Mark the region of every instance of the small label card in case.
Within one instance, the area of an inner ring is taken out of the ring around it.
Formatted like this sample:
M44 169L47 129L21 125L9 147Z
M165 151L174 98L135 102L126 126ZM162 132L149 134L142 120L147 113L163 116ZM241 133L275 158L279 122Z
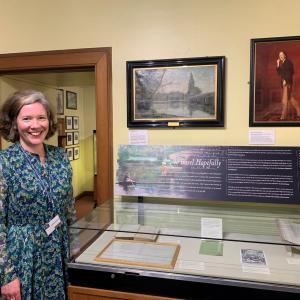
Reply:
M204 238L209 238L222 239L223 235L222 223L222 219L220 218L201 218L201 237Z

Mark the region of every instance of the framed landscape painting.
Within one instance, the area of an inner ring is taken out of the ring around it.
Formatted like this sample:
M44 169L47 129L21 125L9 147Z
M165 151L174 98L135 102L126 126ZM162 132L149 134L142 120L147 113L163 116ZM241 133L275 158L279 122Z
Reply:
M189 58L138 61L127 61L127 126L130 127L202 127L224 127L224 90L225 56L219 56L217 57Z

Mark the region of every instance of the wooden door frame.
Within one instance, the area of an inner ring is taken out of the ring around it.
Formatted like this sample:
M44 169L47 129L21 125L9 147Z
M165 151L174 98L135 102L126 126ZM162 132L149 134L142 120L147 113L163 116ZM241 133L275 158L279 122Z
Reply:
M97 170L96 191L97 203L99 204L112 199L113 191L113 167L112 128L112 98L111 67L112 63L111 58L111 47L104 48L96 48L76 49L62 50L20 53L0 54L0 75L4 75L40 71L71 71L89 69L94 69L95 75L96 109L96 123L97 145Z

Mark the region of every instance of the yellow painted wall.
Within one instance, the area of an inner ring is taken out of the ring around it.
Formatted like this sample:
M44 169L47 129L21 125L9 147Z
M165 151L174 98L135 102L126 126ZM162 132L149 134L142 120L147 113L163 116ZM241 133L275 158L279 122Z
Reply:
M7 53L93 47L112 47L113 67L112 71L113 81L113 106L114 150L116 155L117 144L128 143L128 130L126 126L126 75L125 64L127 60L174 58L183 57L226 56L226 108L224 128L206 128L178 130L149 130L149 144L248 145L249 82L250 66L250 38L256 38L298 35L300 26L300 0L294 0L214 0L73 0L9 0L0 0L0 53ZM300 128L275 128L277 146L299 146Z
M114 145L128 142L126 123L126 83L125 64L127 60L225 55L227 59L226 64L226 125L224 129L162 130L149 130L149 143L154 144L171 144L228 145L246 145L248 141L248 121L250 38L299 35L300 21L299 15L300 5L299 0L288 0L284 2L277 0L157 0L44 0L10 1L0 0L0 53L111 46L113 50L113 90L114 112ZM298 145L298 141L295 137L299 135L300 129L296 128L276 128L276 145ZM282 5L289 8L287 13L282 13Z

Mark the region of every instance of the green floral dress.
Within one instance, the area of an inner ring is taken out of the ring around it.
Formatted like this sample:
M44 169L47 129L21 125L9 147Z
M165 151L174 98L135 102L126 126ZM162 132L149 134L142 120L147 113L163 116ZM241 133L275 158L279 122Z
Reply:
M23 150L19 142L0 152L0 256L1 276L1 286L6 284L18 277L21 282L21 288L22 300L66 300L66 289L67 285L66 266L69 257L70 237L68 226L75 221L75 212L72 191L72 170L64 149L45 144L46 156L45 164L41 164L38 156ZM49 235L45 231L46 224L50 222L58 214L62 223Z

